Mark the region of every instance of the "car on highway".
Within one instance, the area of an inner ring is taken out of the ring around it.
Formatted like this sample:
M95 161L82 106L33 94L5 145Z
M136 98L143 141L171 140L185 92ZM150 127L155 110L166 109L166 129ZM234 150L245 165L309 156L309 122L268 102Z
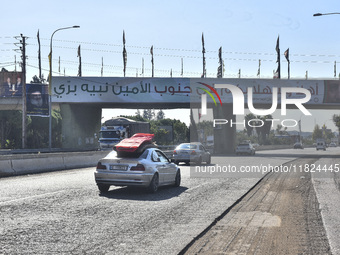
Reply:
M329 147L337 147L336 143L332 142L329 144Z
M294 149L304 149L304 148L301 142L296 142L293 146Z
M326 144L324 140L322 139L321 138L318 142L317 140L316 147L317 152L318 150L322 150L326 151Z
M177 146L173 152L173 160L175 164L179 164L180 162L184 162L188 165L191 161L199 165L203 162L207 164L211 164L211 155L209 151L199 142L193 142L191 143L183 143Z
M246 142L241 142L243 143L238 144L235 150L236 155L246 154L247 155L255 155L255 150L254 146L250 143Z
M175 164L170 161L162 151L156 148L147 148L140 153L125 154L118 156L117 151L112 151L105 157L98 162L94 175L96 183L100 192L107 192L111 185L118 186L135 186L148 188L153 193L157 191L159 186L169 185L180 186L181 180L181 175L180 168Z

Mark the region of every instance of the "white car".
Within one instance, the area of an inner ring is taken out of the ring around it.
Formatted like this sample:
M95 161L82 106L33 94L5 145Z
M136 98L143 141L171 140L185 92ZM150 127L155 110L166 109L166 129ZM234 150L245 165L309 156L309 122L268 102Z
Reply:
M98 162L94 175L96 183L100 192L107 192L111 185L120 186L130 186L147 187L152 193L156 192L159 186L168 185L180 186L181 180L181 172L177 165L173 163L167 158L163 152L156 148L147 148L140 154L133 153L126 157L118 157L116 151L112 151L104 158Z
M235 153L236 151L236 155L245 154L251 155L255 155L255 149L252 145L251 143L240 143L236 148Z
M316 150L322 150L326 151L326 145L324 141L318 141L316 145Z
M332 142L329 144L329 147L337 147L336 143Z

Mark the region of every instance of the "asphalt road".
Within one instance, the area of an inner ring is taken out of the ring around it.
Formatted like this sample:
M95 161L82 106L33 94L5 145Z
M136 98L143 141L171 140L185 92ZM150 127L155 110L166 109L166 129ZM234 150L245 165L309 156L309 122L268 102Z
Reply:
M107 195L100 195L95 184L93 174L95 168L87 168L56 172L6 178L0 179L0 254L177 254L218 217L222 214L237 200L256 184L265 173L256 174L244 173L231 174L207 172L196 174L200 168L181 165L182 183L179 188L169 187L160 188L156 194L151 194L144 190L118 187L112 187ZM316 152L313 148L300 150L262 151L251 157L234 156L224 157L214 157L210 166L229 166L239 169L243 167L256 165L260 167L271 165L278 166L299 157L333 158L340 153L340 148L330 148L325 152Z

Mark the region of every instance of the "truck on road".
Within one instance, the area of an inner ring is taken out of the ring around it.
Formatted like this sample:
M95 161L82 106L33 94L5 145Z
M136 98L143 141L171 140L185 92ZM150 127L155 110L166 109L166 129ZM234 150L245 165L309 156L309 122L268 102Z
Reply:
M100 150L112 150L114 146L122 140L130 137L137 133L150 133L150 123L147 122L137 121L122 117L117 117L111 119L104 122L99 133L99 142Z

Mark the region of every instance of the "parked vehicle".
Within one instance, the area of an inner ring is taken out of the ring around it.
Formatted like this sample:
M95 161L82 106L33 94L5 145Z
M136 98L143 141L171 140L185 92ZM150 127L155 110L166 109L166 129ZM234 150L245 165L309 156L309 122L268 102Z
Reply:
M294 144L293 148L296 149L304 149L304 148L301 142L298 142Z
M183 143L177 146L174 151L173 154L173 159L176 164L179 164L180 162L184 162L188 165L191 161L197 164L202 164L200 163L205 162L207 164L211 164L211 155L202 144L198 142L193 142L195 143Z
M325 152L326 148L326 144L324 139L317 139L316 142L316 150L324 150Z
M179 167L168 159L162 151L156 148L146 148L142 153L131 153L130 155L124 154L124 157L119 157L116 151L111 151L104 159L99 160L94 174L96 183L100 192L107 192L111 185L118 186L134 186L147 188L153 193L157 191L159 186L169 185L180 186L181 180L181 173Z
M248 143L241 143L237 146L235 151L236 153L236 155L246 154L249 155L255 155L255 149L252 144L247 142Z
M112 150L114 146L124 139L132 136L137 133L150 133L150 124L147 122L140 122L121 117L113 118L109 120L105 121L99 133L99 144L101 150Z

